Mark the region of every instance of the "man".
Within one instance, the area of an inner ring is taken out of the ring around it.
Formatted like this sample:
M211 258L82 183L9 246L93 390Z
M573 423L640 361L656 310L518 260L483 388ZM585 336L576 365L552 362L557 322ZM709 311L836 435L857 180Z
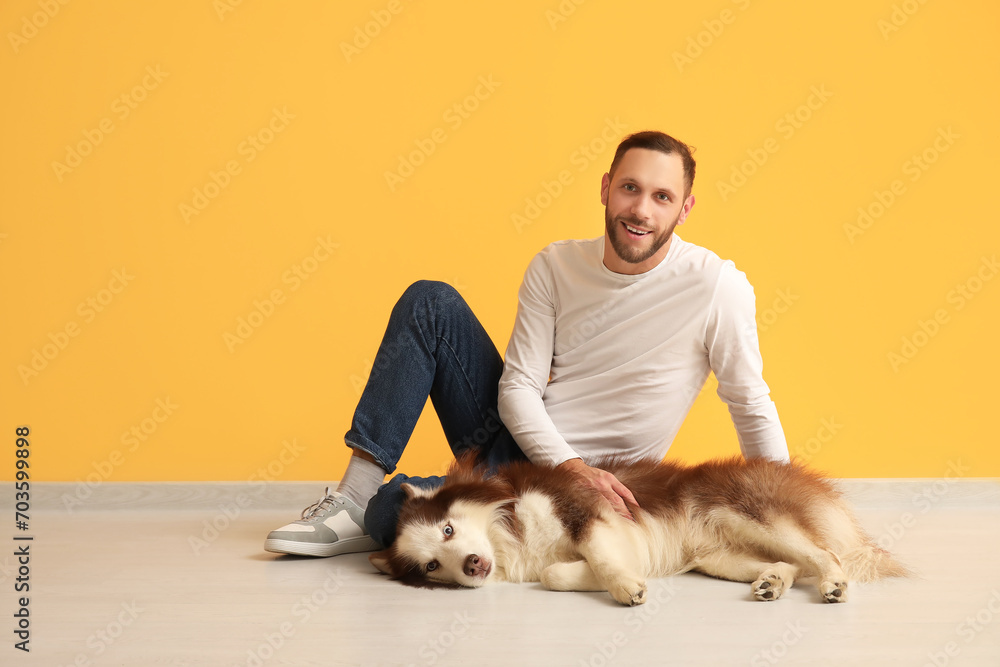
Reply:
M774 404L764 381L756 330L753 290L743 273L711 252L682 240L672 233L692 212L695 165L688 146L660 132L639 132L623 140L601 185L601 200L605 207L605 236L589 240L553 243L531 260L520 289L517 316L504 361L457 291L443 284L423 281L410 286L396 305L345 442L355 450L339 487L304 512L302 519L270 533L264 547L273 552L325 556L373 549L393 542L403 480L421 487L440 484L440 478L419 479L398 475L382 486L385 474L393 472L429 395L455 454L473 448L488 467L522 459L570 468L625 517L637 504L630 491L610 473L587 465L605 454L663 458L711 370L717 376L719 396L728 406L744 456L788 460L788 450Z

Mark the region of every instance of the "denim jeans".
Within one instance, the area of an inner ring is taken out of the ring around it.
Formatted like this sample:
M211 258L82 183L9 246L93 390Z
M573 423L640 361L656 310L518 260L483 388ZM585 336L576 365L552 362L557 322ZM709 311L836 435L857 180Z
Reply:
M513 460L527 460L500 419L497 408L498 386L503 368L502 358L488 335L460 294L448 284L432 281L419 281L410 286L396 303L345 440L348 446L367 452L390 474L394 472L427 400L431 400L454 455L474 450L489 469ZM442 484L443 477L420 478L397 475L380 488L369 504L364 518L370 535L384 547L394 542L398 515L405 494L400 487L403 481L425 489Z

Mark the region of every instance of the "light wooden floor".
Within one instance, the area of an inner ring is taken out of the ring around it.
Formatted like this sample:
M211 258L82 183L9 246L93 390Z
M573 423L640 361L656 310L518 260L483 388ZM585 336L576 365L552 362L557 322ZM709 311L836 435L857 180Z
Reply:
M33 497L31 559L31 654L13 650L11 614L17 601L12 588L17 566L12 555L0 556L0 588L4 593L2 665L531 665L913 665L1000 665L1000 482L986 480L951 482L912 480L905 482L843 482L867 528L921 574L921 578L852 586L850 602L840 605L822 604L813 588L799 585L776 603L751 602L748 585L720 581L694 574L650 582L650 602L639 608L620 608L605 594L545 592L536 584L495 586L461 591L408 589L375 573L362 553L328 559L280 557L261 551L266 532L292 519L322 491L322 483L270 485L261 496L249 493L247 485L104 485L71 512L63 508L63 496L73 485L36 485Z

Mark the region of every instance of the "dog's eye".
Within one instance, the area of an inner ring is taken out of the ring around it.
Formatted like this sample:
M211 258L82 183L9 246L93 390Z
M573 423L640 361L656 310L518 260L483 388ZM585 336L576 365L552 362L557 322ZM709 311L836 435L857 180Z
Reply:
M436 561L432 561L427 564L426 568L428 572L436 570L440 564Z
M450 537L453 535L454 531L453 527L449 524L450 525L446 525L443 529L443 532L445 536Z

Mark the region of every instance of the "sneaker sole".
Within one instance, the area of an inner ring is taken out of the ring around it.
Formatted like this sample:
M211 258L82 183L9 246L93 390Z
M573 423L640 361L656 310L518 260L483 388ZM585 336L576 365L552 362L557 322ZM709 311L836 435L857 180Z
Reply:
M264 549L269 552L284 554L324 557L328 557L337 555L379 550L379 546L373 539L367 536L350 538L327 544L301 542L279 539L266 539Z

